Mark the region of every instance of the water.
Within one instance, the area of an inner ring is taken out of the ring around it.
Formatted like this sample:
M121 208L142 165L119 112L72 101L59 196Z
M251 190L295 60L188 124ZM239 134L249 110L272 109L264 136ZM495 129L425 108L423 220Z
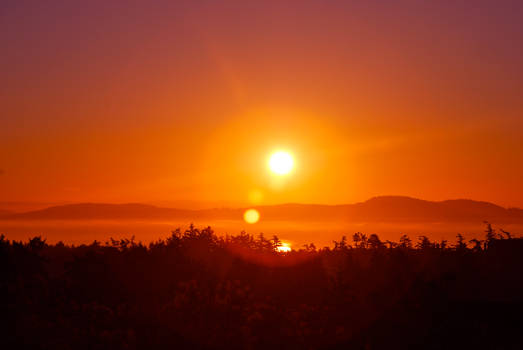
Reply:
M421 235L425 235L434 240L446 239L452 244L455 240L456 234L461 233L468 240L475 237L483 238L485 226L482 222L474 223L416 223L412 224L400 223L361 223L327 222L268 221L250 224L237 220L213 220L193 223L200 228L211 226L218 235L231 234L238 234L243 230L248 233L257 235L262 232L269 238L276 235L282 240L288 243L295 249L307 243L314 243L317 247L332 246L334 240L339 240L344 234L351 241L352 233L361 232L367 234L377 233L383 241L387 240L398 241L401 234L408 234L414 242ZM68 244L86 244L91 243L95 240L102 242L108 241L110 237L117 239L135 236L136 240L146 243L168 237L173 230L179 227L183 229L187 228L191 222L185 221L163 221L159 222L143 221L101 221L89 220L47 221L0 221L0 234L4 234L8 239L25 241L31 237L41 235L50 243L61 241ZM500 227L516 236L521 236L523 232L523 224L503 225L492 224L495 229Z

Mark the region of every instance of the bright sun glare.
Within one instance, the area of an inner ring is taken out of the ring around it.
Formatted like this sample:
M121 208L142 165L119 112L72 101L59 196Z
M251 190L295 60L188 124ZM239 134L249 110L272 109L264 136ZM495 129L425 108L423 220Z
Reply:
M272 172L279 175L285 175L289 173L292 169L294 165L294 161L292 156L290 153L283 151L277 151L270 156L269 163L269 167Z
M259 212L255 209L247 209L244 214L244 218L245 222L250 223L248 224L253 224L259 221L260 217L260 216Z

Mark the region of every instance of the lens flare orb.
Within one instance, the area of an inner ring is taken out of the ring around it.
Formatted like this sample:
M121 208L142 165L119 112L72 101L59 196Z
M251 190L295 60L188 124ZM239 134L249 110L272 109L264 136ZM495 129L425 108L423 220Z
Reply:
M259 212L255 209L249 209L245 211L244 215L244 219L246 223L253 224L259 221L260 217L260 216Z

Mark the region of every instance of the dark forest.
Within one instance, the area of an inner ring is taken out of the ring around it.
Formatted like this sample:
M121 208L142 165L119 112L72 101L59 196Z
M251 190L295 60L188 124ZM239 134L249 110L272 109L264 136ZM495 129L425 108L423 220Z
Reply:
M6 332L1 341L2 348L61 349L137 349L146 348L229 349L288 348L310 349L351 348L357 349L460 348L516 349L522 346L521 331L523 324L523 240L503 231L497 233L487 224L485 238L467 241L459 234L455 242L434 242L423 236L412 239L403 234L399 242L381 241L377 235L354 234L349 241L345 236L328 248L317 249L313 244L285 253L278 252L279 239L242 233L231 236L217 236L211 228L175 230L169 238L145 245L132 239L113 240L78 246L48 243L40 236L25 242L9 241L3 235L0 241L2 311Z

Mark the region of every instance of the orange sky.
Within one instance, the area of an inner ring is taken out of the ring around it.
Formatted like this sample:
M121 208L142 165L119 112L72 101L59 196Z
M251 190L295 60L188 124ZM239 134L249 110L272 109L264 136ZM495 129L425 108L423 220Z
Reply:
M182 201L246 204L253 189L263 194L262 204L286 202L349 203L384 194L407 195L425 199L472 198L523 208L523 32L520 25L523 7L520 2L508 1L495 2L479 1L473 7L449 1L426 4L401 0L394 5L373 1L344 4L310 1L299 2L273 1L247 4L242 1L210 2L110 2L93 1L83 5L62 1L49 2L9 1L0 10L0 71L3 80L0 90L0 201L43 202L137 202ZM276 187L266 165L270 152L282 148L292 151L296 159L295 171Z

